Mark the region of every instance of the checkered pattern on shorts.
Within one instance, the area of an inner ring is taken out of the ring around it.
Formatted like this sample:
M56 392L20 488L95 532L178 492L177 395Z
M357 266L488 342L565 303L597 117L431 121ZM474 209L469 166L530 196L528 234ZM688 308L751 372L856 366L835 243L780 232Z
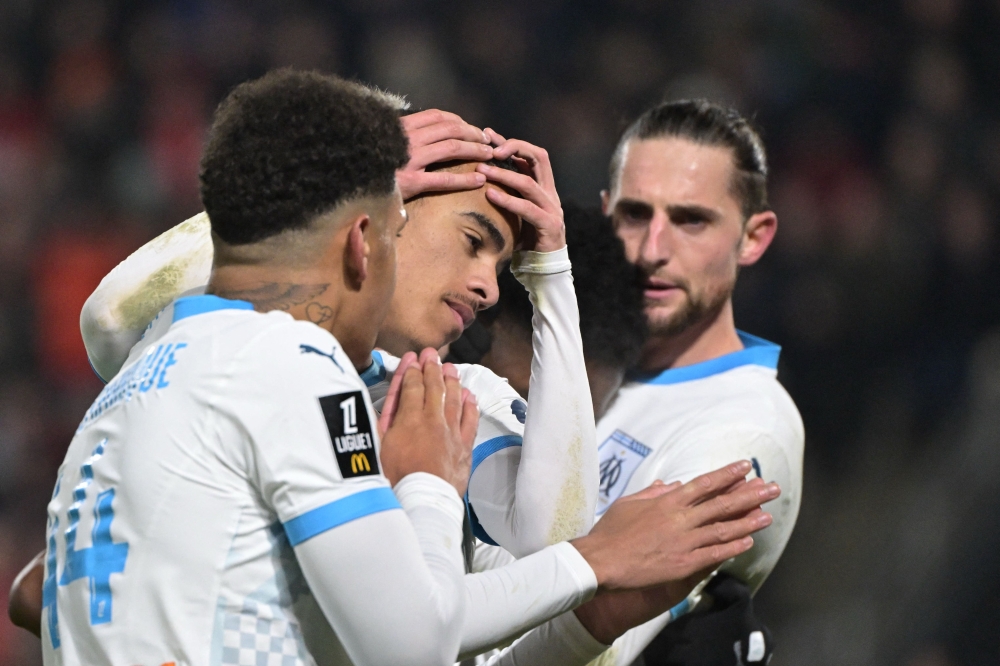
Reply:
M297 626L282 617L275 617L275 607L248 599L239 607L227 609L224 619L222 656L221 663L226 665L243 666L306 666L304 641Z

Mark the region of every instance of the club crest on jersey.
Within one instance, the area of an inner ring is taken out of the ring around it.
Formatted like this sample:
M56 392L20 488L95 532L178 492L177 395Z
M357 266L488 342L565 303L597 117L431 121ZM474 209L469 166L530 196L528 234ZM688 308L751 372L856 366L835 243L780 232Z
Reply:
M650 448L637 441L620 430L616 430L600 445L598 453L600 466L599 470L600 476L597 509L597 514L602 515L624 492L631 477L641 463L651 452Z
M379 467L374 444L374 438L364 398L360 391L320 397L319 401L329 432L340 471L344 479L379 474Z

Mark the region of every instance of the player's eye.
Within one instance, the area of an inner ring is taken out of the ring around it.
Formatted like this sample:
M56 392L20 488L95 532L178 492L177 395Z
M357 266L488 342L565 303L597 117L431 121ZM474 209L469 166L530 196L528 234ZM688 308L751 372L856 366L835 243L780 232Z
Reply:
M710 221L704 216L696 214L681 214L683 215L676 216L672 218L672 222L676 225L682 225L695 228L706 224Z
M482 239L472 234L466 233L465 235L470 245L470 247L473 252L477 252L484 247L484 243Z
M636 204L623 203L618 206L615 211L615 216L619 222L627 224L647 224L652 217L653 210L648 206L636 203Z

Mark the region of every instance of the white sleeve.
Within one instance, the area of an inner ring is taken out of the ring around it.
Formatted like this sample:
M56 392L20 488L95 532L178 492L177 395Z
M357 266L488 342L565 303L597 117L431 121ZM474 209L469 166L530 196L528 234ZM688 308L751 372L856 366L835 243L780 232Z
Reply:
M533 352L527 409L508 386L512 399L482 412L487 421L493 414L502 415L511 432L477 444L469 487L469 501L481 530L476 535L488 543L498 543L518 557L588 533L593 523L599 480L594 416L580 333L578 311L567 248L548 253L517 252L511 266L514 274L527 289L533 306ZM511 412L523 426L523 442L517 435L518 423L511 423Z
M80 326L89 359L96 373L105 381L109 381L122 367L131 350L155 316L168 304L186 292L207 284L210 275L213 253L210 224L206 215L201 213L160 235L137 250L110 272L86 301L81 312Z
M564 542L488 571L465 575L466 613L461 644L461 658L479 654L509 642L526 631L576 607L592 598L597 589L597 581L592 569L572 545Z
M247 436L229 453L247 470L250 482L281 523L319 605L354 664L452 664L457 656L464 619L462 524L465 512L462 499L450 484L429 474L409 474L392 489L381 471L376 420L363 384L334 337L311 323L291 321L262 333L234 358L216 399L220 416L233 418ZM283 312L264 316L287 317Z
M463 562L461 543L462 503L452 487L438 477L417 473L400 480L395 490L405 511L378 512L328 530L296 546L296 555L312 592L353 663L359 666L390 664L453 664L458 653L465 601L462 584Z
M579 621L574 612L567 612L527 633L503 651L486 662L490 666L585 666L605 653L610 648L592 637Z

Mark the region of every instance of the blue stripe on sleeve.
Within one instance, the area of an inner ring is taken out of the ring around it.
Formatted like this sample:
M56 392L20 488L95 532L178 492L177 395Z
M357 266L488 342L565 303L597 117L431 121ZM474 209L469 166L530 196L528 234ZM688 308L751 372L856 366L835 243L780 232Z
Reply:
M474 509L472 507L466 494L464 500L471 529L473 535L481 541L490 545L499 546L497 542L490 537L479 521Z
M476 446L473 451L473 456L470 474L470 478L480 464L487 458L500 450L514 446L522 446L522 437L517 435L503 435L488 440Z
M691 607L689 599L685 598L669 611L671 616L671 622L688 613Z
M402 509L391 488L384 487L365 490L309 511L282 524L291 545L295 546L326 531L362 517L372 514L393 509Z
M517 435L503 435L488 440L475 447L473 451L473 458L470 473L470 478L478 466L488 457L501 450L514 446L522 446L522 437ZM469 501L467 491L464 499L467 509L473 534L482 541L493 546L499 545L488 534L479 521L474 509Z

